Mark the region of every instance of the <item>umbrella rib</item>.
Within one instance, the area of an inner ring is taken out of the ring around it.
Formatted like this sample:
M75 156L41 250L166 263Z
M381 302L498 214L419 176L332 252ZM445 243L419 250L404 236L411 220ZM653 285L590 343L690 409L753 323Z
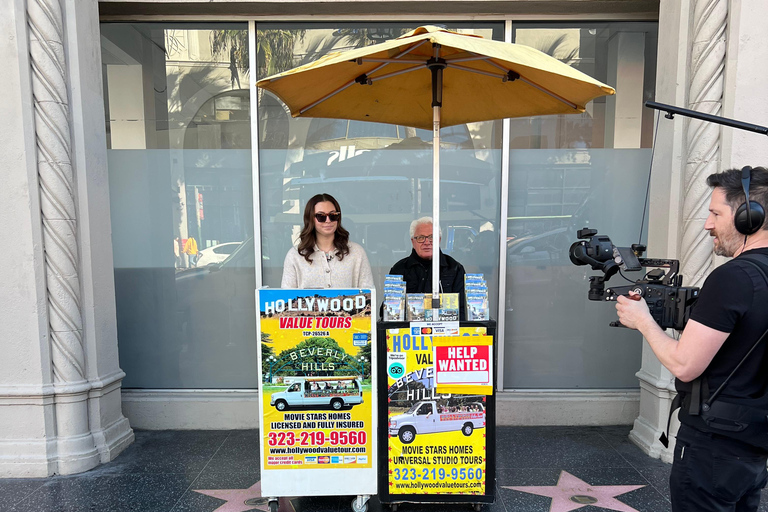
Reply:
M355 83L358 83L357 78L309 105L300 109L299 110L299 115L303 114L307 111L326 100L341 92ZM424 40L416 44L394 57L394 59L398 59L403 56L404 56L424 44L428 40ZM390 74L381 76L370 80L373 81L403 73L420 68L420 66ZM389 62L385 62L368 73L368 75L374 73L389 64ZM395 62L406 62L398 60Z
M463 66L453 65L455 64L449 64L448 67L453 68L460 70L489 76L501 79L504 79L507 75L493 73L491 72L479 70Z
M400 60L400 59L419 47L428 41L424 40L393 57L393 60L382 59L381 62L385 62L382 65L375 68L366 74L369 76L374 73L386 66L391 62L397 62L395 63L404 62L408 62L410 61ZM360 59L355 59L358 60L362 63L362 58ZM422 62L420 61L414 61L417 62Z
M422 64L426 64L427 60L409 59L399 59L401 60L396 59L370 58L359 58L358 61L363 62L372 62L395 63Z
M548 95L564 103L577 111L580 107L574 103L551 91L525 78L521 76L519 79L520 80Z
M509 72L509 70L494 61L490 59L486 59L486 62L499 69L505 73L505 74Z
M449 63L463 62L472 61L479 61L477 60L487 61L490 57L475 55L471 57L466 57L451 59L446 59L446 62Z
M395 58L397 59L401 57L406 55L412 51L418 48L427 42L429 41L427 40L423 40L408 49L394 57Z
M370 81L373 82L381 80L387 78L407 73L416 70L422 69L426 69L424 66L420 65L409 68L395 72L390 73L373 78L368 77Z
M485 61L506 73L513 73L518 74L520 80L537 89L566 104L575 109L579 109L578 105L573 103L559 95L525 78L518 73L507 69L492 60L489 59Z
M341 92L357 82L354 80L344 85L320 99L307 106L303 108L299 109L299 115L304 113L320 103L332 97Z

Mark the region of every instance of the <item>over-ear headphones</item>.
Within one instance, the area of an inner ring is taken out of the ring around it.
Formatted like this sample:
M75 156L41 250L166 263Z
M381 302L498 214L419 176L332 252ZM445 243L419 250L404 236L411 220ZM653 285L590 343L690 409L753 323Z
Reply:
M749 166L742 167L742 177L741 181L745 196L745 202L737 208L734 218L734 223L738 232L745 235L750 235L756 233L763 225L765 218L765 211L762 205L755 201L749 200L749 192L752 168Z

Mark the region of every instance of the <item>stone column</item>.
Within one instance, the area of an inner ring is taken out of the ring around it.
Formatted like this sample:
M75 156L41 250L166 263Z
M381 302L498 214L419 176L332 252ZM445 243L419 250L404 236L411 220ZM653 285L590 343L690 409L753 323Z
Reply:
M720 169L722 126L677 116L674 122L661 118L656 144L649 227L649 256L676 258L681 261L681 270L687 286L700 286L713 266L711 239L703 228L707 216L710 192L705 180L708 175ZM656 96L657 101L722 116L724 75L728 29L728 0L695 0L687 2L677 0L660 4L659 49ZM669 409L674 394L674 377L661 365L646 343L643 350L643 366L637 374L641 385L640 414L629 437L650 455L669 462L672 457L671 447L666 450L657 439L666 428ZM675 434L678 425L675 420L670 433ZM680 48L680 52L668 51L672 48Z
M0 221L4 241L16 249L11 256L20 258L15 271L0 274L3 290L1 343L11 345L9 365L0 376L0 450L0 476L42 476L81 472L110 459L131 442L133 434L120 410L120 382L124 375L118 367L106 167L106 151L100 65L98 53L99 30L96 1L16 0L4 20L7 35L0 48L4 61L18 64L10 69L11 98L3 102L3 110L12 109L5 117L11 159L4 159L3 181L8 183L7 214L21 217Z

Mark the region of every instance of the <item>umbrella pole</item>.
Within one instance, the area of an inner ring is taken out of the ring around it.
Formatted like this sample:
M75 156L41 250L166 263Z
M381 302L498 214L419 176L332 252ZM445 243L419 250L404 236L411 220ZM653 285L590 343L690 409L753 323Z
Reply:
M440 210L440 197L439 176L440 162L439 158L440 144L440 129L441 115L440 106L433 106L433 203L432 207L433 213L433 222L432 235L433 239L432 276L432 294L433 320L437 321L437 310L440 306L439 295L440 291L439 287L440 283L440 220L439 216Z
M443 80L443 71L446 66L445 60L439 57L441 46L433 43L434 55L427 63L427 68L431 70L432 84L433 134L433 228L432 232L433 242L432 273L432 309L433 321L437 321L440 304L440 221L439 217L440 205L440 188L439 184L440 164L440 135Z

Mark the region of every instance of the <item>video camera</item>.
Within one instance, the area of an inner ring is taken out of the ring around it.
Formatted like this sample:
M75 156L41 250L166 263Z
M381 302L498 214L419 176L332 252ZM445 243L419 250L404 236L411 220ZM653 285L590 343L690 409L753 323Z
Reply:
M590 265L593 270L601 270L604 275L590 276L589 300L600 301L616 301L619 295L628 295L631 290L643 297L647 302L651 315L662 329L672 328L678 330L682 330L690 316L692 308L698 298L699 288L682 286L683 275L678 274L679 260L639 258L647 250L644 245L634 244L630 247L615 247L607 235L598 235L597 230L584 228L577 231L577 237L581 240L572 244L569 250L569 258L574 265ZM646 273L644 277L629 285L605 288L605 283L620 270L629 271L639 271L644 267L659 267ZM623 326L619 321L609 323L613 327ZM669 269L666 273L663 268Z

